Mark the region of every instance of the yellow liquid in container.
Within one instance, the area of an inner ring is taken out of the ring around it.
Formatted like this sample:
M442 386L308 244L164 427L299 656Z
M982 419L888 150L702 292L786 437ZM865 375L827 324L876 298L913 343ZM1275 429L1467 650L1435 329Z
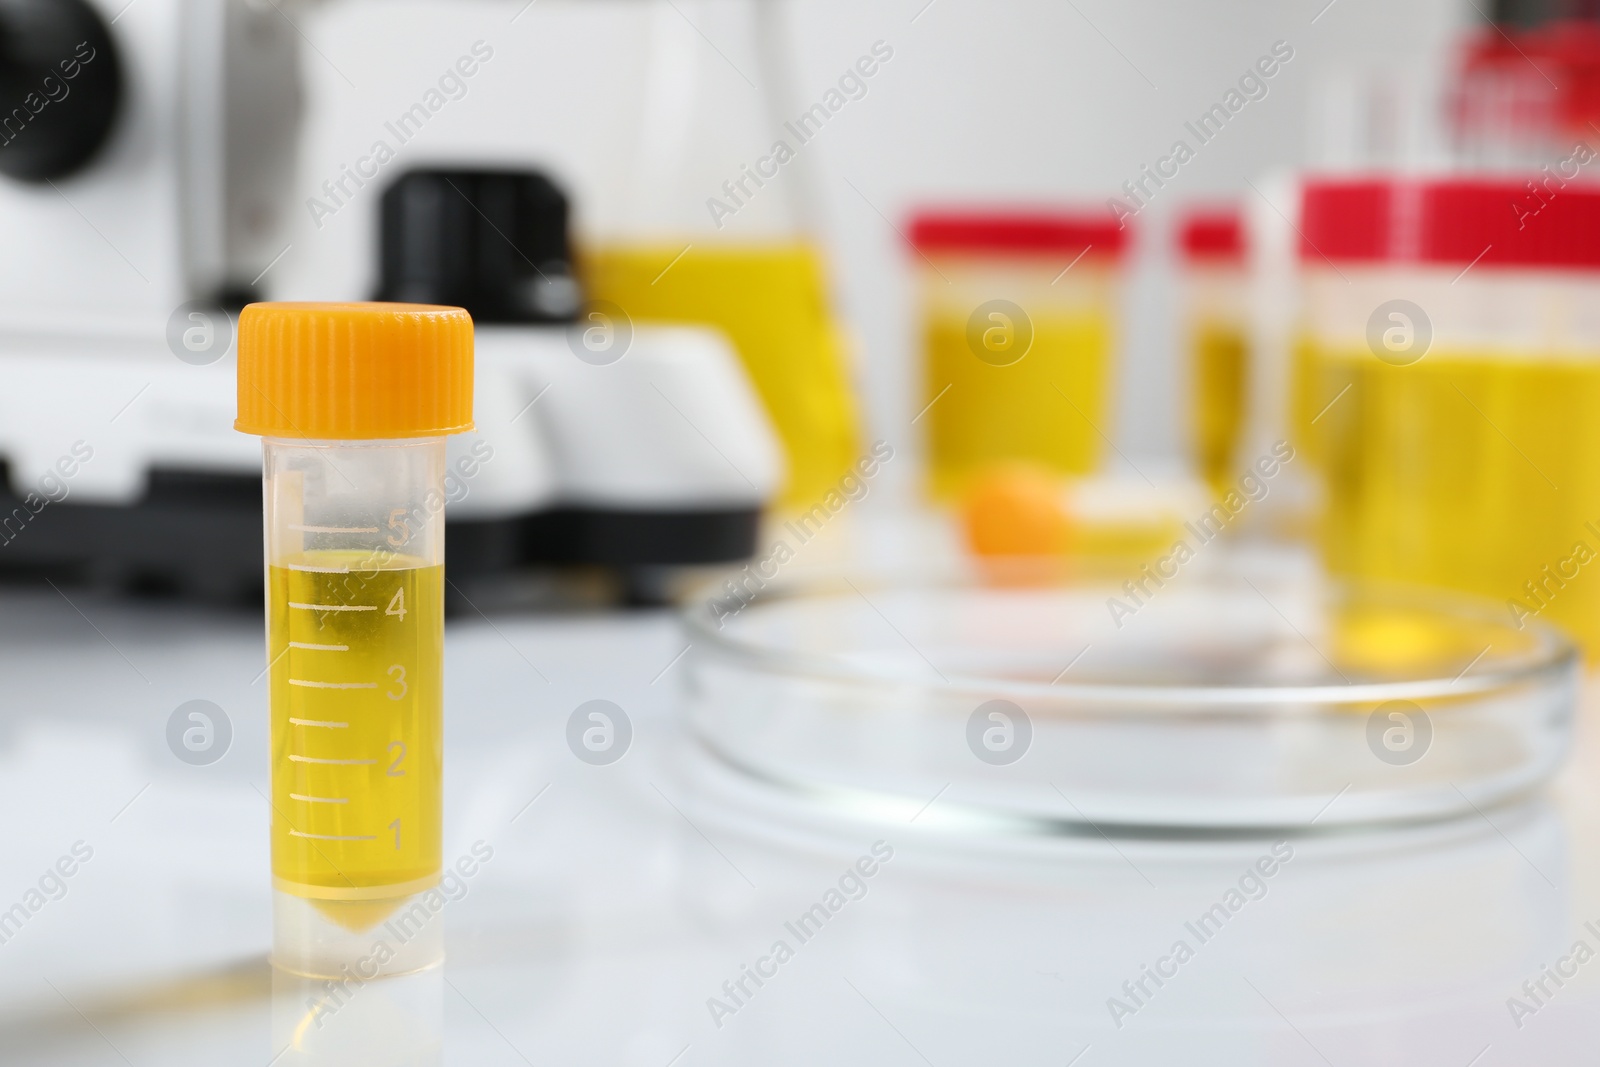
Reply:
M1111 329L1108 317L1090 311L1055 313L1026 308L1033 331L1032 344L1020 360L1001 367L979 358L968 344L969 309L934 307L925 323L925 392L919 406L930 404L921 420L928 424L928 488L935 500L959 498L971 480L1000 461L1031 460L1059 474L1087 474L1100 463L1106 420Z
M738 352L785 448L789 469L782 504L807 507L831 489L859 457L860 445L856 407L846 364L846 352L839 326L830 314L821 259L811 246L797 242L743 245L684 244L598 247L587 250L582 264L590 297L619 305L632 319L711 325L725 333Z
M442 776L442 566L407 566L403 556L377 566L368 552L318 551L269 567L270 740L272 756L272 865L277 889L312 900L334 921L360 930L381 920L397 900L435 884L441 868Z
M1564 626L1587 647L1592 661L1600 651L1600 582L1593 559L1600 556L1600 371L1600 361L1586 358L1519 358L1496 353L1431 351L1414 365L1399 367L1382 363L1365 350L1323 351L1308 342L1301 347L1297 421L1325 482L1324 548L1329 567L1337 573L1457 589L1499 600L1513 619L1534 616Z
M1233 487L1239 475L1235 462L1245 418L1247 397L1248 344L1244 326L1235 322L1201 319L1193 328L1191 339L1194 382L1192 424L1194 454L1201 476L1218 496Z

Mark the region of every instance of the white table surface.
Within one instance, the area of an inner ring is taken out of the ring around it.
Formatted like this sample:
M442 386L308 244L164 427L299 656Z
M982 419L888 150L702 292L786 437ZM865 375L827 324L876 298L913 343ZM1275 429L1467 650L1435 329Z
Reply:
M683 734L676 712L683 640L668 614L500 615L451 620L447 645L446 856L484 841L494 854L444 912L450 956L442 971L365 986L285 1051L314 991L270 973L265 701L260 621L252 615L42 590L0 592L0 911L13 905L79 840L94 854L0 949L0 1063L161 1065L594 1063L659 1067L716 1064L1404 1064L1408 1065L1593 1064L1600 1041L1600 960L1588 961L1534 1013L1514 1021L1507 1001L1581 940L1600 953L1600 881L1600 752L1587 711L1570 766L1541 798L1439 827L1296 841L1294 858L1215 937L1200 945L1186 930L1272 843L1078 839L1027 855L939 846L907 826L866 826L761 816ZM594 697L617 702L635 724L633 749L610 767L581 764L563 740L568 714ZM224 707L235 731L227 756L210 766L185 766L166 748L165 725L174 707L197 697ZM880 838L895 854L815 937L801 945L783 931ZM1116 1024L1106 1003L1182 937L1198 948L1133 1016ZM720 1027L706 1004L781 937L799 947Z

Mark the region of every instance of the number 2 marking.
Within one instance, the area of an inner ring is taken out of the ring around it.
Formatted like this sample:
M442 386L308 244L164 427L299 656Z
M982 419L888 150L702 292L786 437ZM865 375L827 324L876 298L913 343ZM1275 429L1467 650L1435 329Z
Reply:
M388 744L388 751L394 756L387 773L388 776L404 776L406 772L399 767L406 755L406 747L403 741L394 741Z

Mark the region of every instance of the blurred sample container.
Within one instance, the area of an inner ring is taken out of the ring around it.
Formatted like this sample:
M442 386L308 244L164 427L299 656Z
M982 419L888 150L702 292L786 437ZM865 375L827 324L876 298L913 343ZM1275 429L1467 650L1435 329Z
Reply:
M778 5L750 0L653 0L639 8L648 28L623 217L583 248L582 277L595 306L610 305L632 320L709 325L724 332L737 350L784 446L789 474L779 505L810 506L837 484L860 455L858 420L843 329L832 309L823 257L814 241L813 172L818 162L809 144L838 108L798 97L791 69L792 43ZM893 51L891 46L864 57L849 98L832 92L852 105Z
M1029 460L1062 474L1085 474L1098 466L1107 414L1114 343L1118 275L1127 233L1101 213L939 210L923 212L913 219L909 237L921 263L923 372L922 407L928 442L928 491L937 500L959 497L971 478L998 461Z
M1238 473L1234 468L1248 410L1249 361L1248 288L1244 227L1240 212L1233 207L1212 208L1190 212L1181 223L1179 236L1184 268L1184 335L1191 377L1190 438L1192 459L1197 472L1218 495L1230 488Z
M1496 598L1519 626L1535 615L1568 627L1586 644L1591 660L1600 649L1600 582L1590 572L1600 549L1600 189L1553 181L1364 179L1307 182L1302 205L1304 325L1297 353L1296 424L1326 490L1321 534L1327 562L1335 573L1456 588Z
M1479 167L1520 165L1531 169L1563 155L1575 139L1590 140L1593 122L1600 121L1600 28L1591 12L1588 18L1554 18L1556 5L1546 5L1547 20L1537 20L1534 25L1512 26L1502 20L1472 30L1464 40L1446 100L1452 146L1456 158ZM1539 14L1536 5L1520 5L1519 23ZM1582 0L1583 6L1594 12L1592 0Z
M830 490L860 454L856 406L846 366L846 347L839 324L830 313L823 261L812 245L796 237L744 242L716 242L605 244L589 249L584 262L585 280L594 301L609 301L637 320L711 325L723 331L735 347L783 443L790 471L782 502L792 505L810 504Z

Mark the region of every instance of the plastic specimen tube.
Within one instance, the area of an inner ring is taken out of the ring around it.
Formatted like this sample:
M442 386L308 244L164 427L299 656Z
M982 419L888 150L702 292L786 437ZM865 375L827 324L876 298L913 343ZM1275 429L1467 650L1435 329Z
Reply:
M445 434L471 428L471 320L461 309L396 304L266 305L247 306L240 319L240 430L263 434L268 682L270 725L274 965L303 975L368 978L425 968L443 959L442 932L434 909L414 906L440 879L442 823L442 687Z

